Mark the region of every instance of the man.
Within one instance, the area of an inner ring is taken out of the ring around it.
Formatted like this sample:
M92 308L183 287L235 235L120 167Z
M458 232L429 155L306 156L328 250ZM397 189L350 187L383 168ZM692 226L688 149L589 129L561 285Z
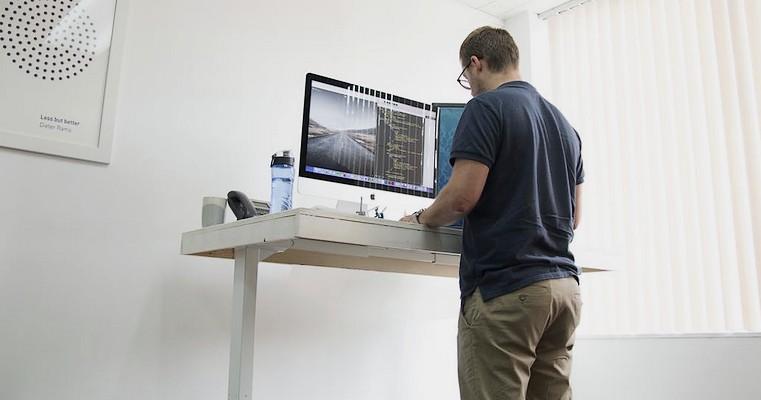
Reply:
M460 281L462 303L458 331L458 364L461 398L465 400L571 399L569 380L575 329L579 321L581 303L578 279L580 272L568 247L579 221L580 191L584 176L580 140L575 130L555 107L539 95L533 86L520 80L518 48L508 32L499 28L483 27L472 32L461 45L460 58L463 70L458 81L475 96L467 105L457 128L450 155L453 170L450 180L430 207L401 219L433 227L444 226L464 218Z

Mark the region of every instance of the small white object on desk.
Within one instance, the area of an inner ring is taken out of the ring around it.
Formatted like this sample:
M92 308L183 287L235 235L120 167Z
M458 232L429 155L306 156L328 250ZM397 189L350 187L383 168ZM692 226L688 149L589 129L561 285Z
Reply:
M206 227L224 223L224 219L227 201L227 198L217 197L204 197L202 203L202 227Z

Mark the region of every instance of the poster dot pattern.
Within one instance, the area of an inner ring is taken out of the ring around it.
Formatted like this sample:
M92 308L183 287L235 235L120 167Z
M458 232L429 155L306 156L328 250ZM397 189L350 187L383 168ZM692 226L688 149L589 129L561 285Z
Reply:
M47 81L61 81L78 78L92 64L97 46L97 34L94 24L83 8L78 6L81 0L0 0L0 50L20 72L31 77Z

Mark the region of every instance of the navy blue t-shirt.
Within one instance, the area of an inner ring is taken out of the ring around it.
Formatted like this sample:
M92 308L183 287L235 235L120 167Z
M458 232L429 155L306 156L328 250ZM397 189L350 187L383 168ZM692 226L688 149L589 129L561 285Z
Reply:
M584 175L580 137L557 108L548 102L528 82L514 81L502 85L497 89L479 94L468 102L458 125L450 152L450 164L459 158L479 161L490 168L481 198L464 222L460 275L461 297L465 298L479 288L485 301L511 292L541 280L577 276L581 274L568 247L573 237L576 185L583 183Z

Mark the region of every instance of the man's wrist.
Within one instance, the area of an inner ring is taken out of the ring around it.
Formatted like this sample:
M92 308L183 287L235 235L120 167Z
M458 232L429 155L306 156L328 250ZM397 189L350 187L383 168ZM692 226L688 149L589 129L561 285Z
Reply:
M420 220L420 216L425 210L424 208L413 213L413 215L415 220L418 224L422 224L422 222Z

